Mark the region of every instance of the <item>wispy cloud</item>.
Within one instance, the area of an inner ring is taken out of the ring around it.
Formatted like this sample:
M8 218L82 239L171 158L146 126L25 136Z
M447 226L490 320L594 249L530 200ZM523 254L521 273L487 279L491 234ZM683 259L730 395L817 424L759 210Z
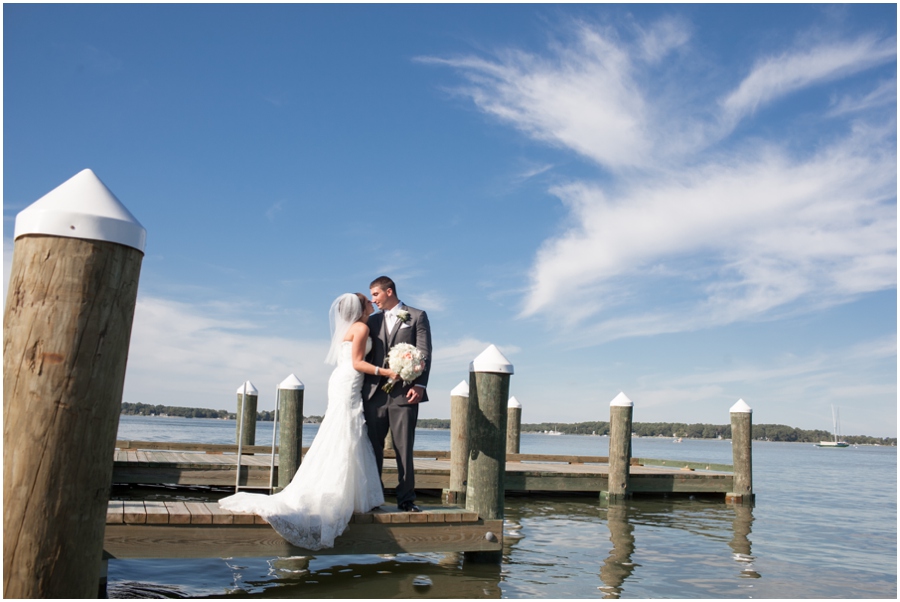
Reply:
M573 26L570 41L553 44L544 56L511 50L486 58L421 59L455 68L469 83L459 89L486 113L508 123L536 139L577 152L610 171L603 184L578 180L550 189L570 211L572 227L543 243L535 258L522 315L546 314L590 341L694 329L751 319L763 319L833 304L896 285L896 122L873 118L819 139L800 154L794 138L732 138L736 124L787 95L895 60L896 42L869 36L803 45L760 59L734 89L697 91L687 86L655 86L652 74L663 67L679 73L683 56L690 56L690 25L678 20L661 20L629 40L617 32L583 23ZM832 115L884 103L892 91L885 84L863 98L846 97Z
M197 407L230 408L234 405L234 392L244 380L251 380L260 391L260 407L274 407L274 390L283 379L293 372L306 384L310 401L307 413L324 412L324 402L330 368L323 363L329 341L321 340L300 340L269 334L245 317L245 309L222 303L206 304L187 304L159 298L141 296L136 307L126 379L125 401Z
M785 95L818 83L849 75L888 61L894 60L896 56L896 39L886 40L865 36L856 40L819 45L811 48L786 52L778 57L768 57L759 61L739 86L722 101L726 117L735 121L747 114L753 113L757 108Z
M896 104L897 98L897 83L896 79L880 82L876 88L864 94L847 94L835 100L828 114L831 118L849 114L863 112L875 108Z
M277 201L268 208L265 212L265 217L270 221L274 221L277 217L283 210L284 201Z

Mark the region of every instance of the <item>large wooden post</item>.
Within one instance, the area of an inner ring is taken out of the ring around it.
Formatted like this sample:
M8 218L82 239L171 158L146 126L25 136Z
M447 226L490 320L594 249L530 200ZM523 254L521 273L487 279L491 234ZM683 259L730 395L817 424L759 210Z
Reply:
M278 387L279 441L279 461L277 486L274 491L279 491L290 483L301 463L302 441L304 384L292 373Z
M522 405L514 396L509 399L507 409L508 416L507 423L506 450L507 454L516 454L520 453L520 441Z
M3 357L4 427L3 508L3 595L7 598L51 598L96 597L101 577L104 527L124 380L146 231L91 170L84 170L22 211L16 219L14 252L4 319Z
M507 414L507 402L509 395L510 377L513 373L513 367L494 345L491 345L470 364L469 407L468 426L470 445L466 495L466 509L477 513L481 519L502 519L504 515ZM475 562L502 562L502 551L494 552L466 552L466 559ZM501 541L502 533L491 535Z
M752 409L740 398L730 409L732 433L733 473L733 491L726 494L726 501L736 503L754 502L754 497L752 486Z
M239 445L255 445L255 438L257 417L258 391L250 381L247 381L237 389L236 434L236 443ZM246 399L245 396L245 385L246 387Z
M469 446L468 425L469 401L469 383L462 380L451 392L450 405L450 434L451 440L450 454L451 458L449 488L443 491L443 501L452 504L464 504L468 469Z
M601 497L611 500L630 498L629 477L631 454L631 446L633 411L633 402L621 391L610 403L609 471L608 482L608 490L601 493Z

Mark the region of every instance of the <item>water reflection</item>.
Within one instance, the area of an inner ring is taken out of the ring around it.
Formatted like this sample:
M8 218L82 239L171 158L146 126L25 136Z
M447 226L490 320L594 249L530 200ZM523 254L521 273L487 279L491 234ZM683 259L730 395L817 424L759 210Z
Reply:
M749 578L760 578L760 574L755 570L754 565L755 558L751 555L751 544L749 538L752 528L753 520L752 505L730 505L734 512L734 518L732 522L733 538L729 544L733 552L733 559L741 565L740 577Z
M729 546L732 552L731 559L739 565L738 578L760 579L761 575L755 568L756 558L752 555L750 536L754 519L752 505L732 505L696 503L692 501L631 501L610 502L601 506L601 515L605 514L611 548L600 569L600 578L603 584L599 589L607 599L617 599L624 594L626 580L636 578L635 571L642 565L635 562L635 556L640 556L641 548L636 552L635 527L660 527L690 532L720 541L724 539L729 518L731 523ZM701 575L683 575L681 580L710 588L718 587L709 578ZM680 557L687 558L691 553L687 551ZM646 546L651 547L656 544L647 541ZM643 537L650 538L646 532Z
M353 557L360 559L360 563L338 564L349 557L300 557L269 560L270 569L265 578L244 578L243 573L253 559L232 559L227 562L234 575L234 581L227 596L279 598L446 598L451 591L452 597L467 598L500 598L501 567L495 564L474 564L466 562L463 554L450 553L441 555L436 554L383 556L380 561L372 562L372 557Z
M634 571L636 565L631 561L635 548L634 526L628 520L629 509L626 503L618 502L610 502L606 512L609 537L613 547L600 570L600 577L604 584L600 589L604 592L604 598L618 599L623 591L622 586L625 581Z

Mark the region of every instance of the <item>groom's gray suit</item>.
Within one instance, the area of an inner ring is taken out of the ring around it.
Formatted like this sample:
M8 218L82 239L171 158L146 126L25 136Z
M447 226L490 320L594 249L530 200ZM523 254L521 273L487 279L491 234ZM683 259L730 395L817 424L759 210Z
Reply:
M402 381L397 383L389 394L380 388L388 379L366 374L363 385L364 413L368 434L373 446L380 475L383 465L383 449L388 430L392 435L398 470L398 485L396 491L398 507L415 500L413 454L415 430L418 413L418 404L407 403L406 395L410 387L417 385L426 386L431 364L432 347L430 326L426 312L400 303L399 307L409 313L410 319L404 323L398 319L392 331L388 333L384 313L379 312L370 316L368 322L373 343L371 351L366 355L366 361L376 366L384 367L388 353L393 346L399 343L409 343L418 348L425 356L426 367L422 375L415 382L405 385ZM426 391L423 402L428 400Z

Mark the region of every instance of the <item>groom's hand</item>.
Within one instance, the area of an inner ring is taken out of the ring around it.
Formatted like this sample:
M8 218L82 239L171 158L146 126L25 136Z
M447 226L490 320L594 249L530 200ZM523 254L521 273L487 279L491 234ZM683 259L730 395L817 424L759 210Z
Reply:
M419 386L412 386L408 391L406 396L408 403L412 404L416 404L421 402L424 397L424 389Z

